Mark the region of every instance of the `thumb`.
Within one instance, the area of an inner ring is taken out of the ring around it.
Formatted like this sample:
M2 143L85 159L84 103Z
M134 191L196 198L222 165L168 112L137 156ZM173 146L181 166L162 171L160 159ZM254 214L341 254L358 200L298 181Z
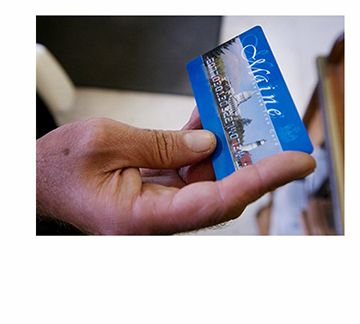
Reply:
M216 138L211 132L204 130L172 131L138 129L137 135L138 139L137 144L131 148L132 155L130 158L131 166L151 168L162 168L166 169L173 168L178 168L199 162L209 156L214 150L216 146Z
M118 168L130 167L145 168L162 169L178 168L199 162L209 156L214 150L216 146L216 140L215 135L208 131L204 130L191 130L171 131L142 129L111 120L105 119L101 134L106 136L99 140L102 136L96 136L100 144L106 143L107 151L106 158L111 167Z

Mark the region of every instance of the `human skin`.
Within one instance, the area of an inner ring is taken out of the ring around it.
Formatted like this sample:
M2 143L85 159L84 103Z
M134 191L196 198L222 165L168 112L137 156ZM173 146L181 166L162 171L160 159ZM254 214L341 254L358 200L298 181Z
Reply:
M181 131L165 131L140 129L107 118L94 118L70 123L60 127L37 140L37 217L50 218L69 223L86 233L114 235L125 234L170 234L189 231L215 225L238 217L248 204L270 191L291 181L305 177L315 169L315 161L310 155L298 152L284 152L273 155L235 172L221 181L215 181L214 171L209 157L215 148L216 140L212 133L201 129L201 124L196 108L189 121Z

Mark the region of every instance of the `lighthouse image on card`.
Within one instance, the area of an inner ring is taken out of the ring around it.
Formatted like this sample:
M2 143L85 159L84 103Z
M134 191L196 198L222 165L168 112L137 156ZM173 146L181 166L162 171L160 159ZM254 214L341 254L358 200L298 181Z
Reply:
M278 66L263 32L260 26L259 25L189 62L187 68L203 127L213 132L217 136L218 144L212 158L215 172L218 180L241 168L252 164L267 156L286 150L296 150L311 153L313 148L305 127L298 113Z

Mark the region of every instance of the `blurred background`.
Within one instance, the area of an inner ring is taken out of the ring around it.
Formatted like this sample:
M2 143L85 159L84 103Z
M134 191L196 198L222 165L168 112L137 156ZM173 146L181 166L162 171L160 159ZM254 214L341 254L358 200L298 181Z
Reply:
M139 127L165 129L180 129L188 120L195 104L186 69L187 62L256 25L262 26L301 116L307 126L315 148L314 155L318 164L317 172L304 180L297 181L261 198L247 208L240 218L224 225L182 235L331 235L344 233L343 196L343 136L344 84L343 79L344 55L344 16L130 16L118 17L36 16L37 68L37 137L41 136L55 127L76 120L92 117L107 117ZM334 119L340 122L334 125Z

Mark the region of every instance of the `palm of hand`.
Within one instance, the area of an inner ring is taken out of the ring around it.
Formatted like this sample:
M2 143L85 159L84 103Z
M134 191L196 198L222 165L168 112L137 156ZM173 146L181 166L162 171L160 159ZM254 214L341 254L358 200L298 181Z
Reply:
M204 177L213 178L213 173L210 159L198 164L180 169L142 169L131 167L124 168L104 175L99 184L99 179L96 186L90 186L98 190L90 193L89 198L93 197L93 204L96 209L95 215L102 214L101 211L107 211L106 217L98 218L97 229L89 231L110 234L169 234L192 230L218 223L217 217L213 217L213 222L209 222L208 215L216 213L216 208L206 213L202 212L205 217L198 214L201 205L210 207L208 201L209 192L218 190L213 182L188 184L184 178L189 177L193 183L197 180L211 180ZM206 169L210 171L205 174L196 171ZM183 201L187 197L191 197L191 200Z

